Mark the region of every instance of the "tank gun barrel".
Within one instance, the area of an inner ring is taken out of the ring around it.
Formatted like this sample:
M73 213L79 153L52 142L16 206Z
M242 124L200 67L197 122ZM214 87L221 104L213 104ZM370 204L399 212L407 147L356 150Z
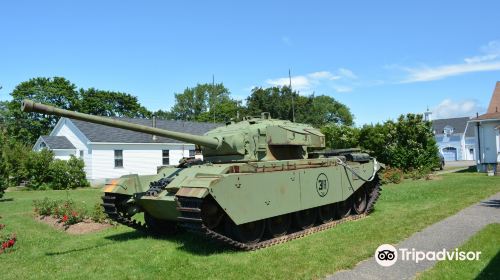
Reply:
M216 150L221 144L219 139L207 136L202 136L179 132L166 130L142 125L135 124L115 119L91 115L67 110L48 105L34 102L26 99L22 101L21 110L25 112L34 112L64 117L113 127L160 136L186 142L208 147Z

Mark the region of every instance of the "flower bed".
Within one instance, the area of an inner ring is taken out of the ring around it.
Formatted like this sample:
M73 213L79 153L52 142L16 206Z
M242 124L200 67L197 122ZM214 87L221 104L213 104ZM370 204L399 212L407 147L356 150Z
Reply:
M4 234L0 232L0 243L1 245L0 250L0 254L7 252L12 250L17 240L16 235L12 233L10 234ZM0 224L0 231L4 230L5 226L6 227L4 224Z
M33 200L34 211L39 220L58 228L61 228L70 233L78 234L91 232L103 229L109 227L112 223L108 220L99 203L96 203L90 212L85 208L76 205L73 200L52 200L48 198L44 198L43 200Z

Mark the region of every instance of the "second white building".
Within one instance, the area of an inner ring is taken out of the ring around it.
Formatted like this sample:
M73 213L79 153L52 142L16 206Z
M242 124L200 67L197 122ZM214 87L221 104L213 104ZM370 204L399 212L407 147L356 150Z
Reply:
M98 183L109 178L115 178L128 174L150 175L156 174L158 166L169 165L177 165L182 157L193 157L195 152L195 144L185 143L172 139L161 137L153 137L152 135L66 118L61 118L48 136L41 136L34 145L34 150L49 149L53 151L56 158L67 160L71 154L83 159L88 180L94 183ZM167 120L155 120L156 127L174 131L200 135L220 125L220 124ZM153 125L152 120L144 119L118 118L123 121L149 126Z

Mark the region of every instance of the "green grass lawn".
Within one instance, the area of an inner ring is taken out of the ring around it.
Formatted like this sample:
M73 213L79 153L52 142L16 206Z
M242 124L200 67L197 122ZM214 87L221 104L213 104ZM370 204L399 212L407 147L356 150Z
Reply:
M498 279L500 276L500 224L492 224L487 226L468 241L464 245L460 247L459 251L482 251L478 261L441 261L436 264L436 266L420 275L419 280L432 279Z
M191 234L182 234L171 238L157 239L143 235L128 228L120 226L96 233L79 236L72 236L33 220L31 203L33 199L46 197L57 198L70 197L91 206L101 198L98 190L19 192L6 193L5 201L0 202L0 212L7 227L18 234L17 248L13 253L0 255L1 270L0 279L104 278L109 279L165 278L172 279L237 279L258 278L262 279L319 278L339 270L354 267L359 261L371 257L378 246L384 243L396 243L431 224L455 213L461 209L500 191L500 180L496 177L488 177L483 174L463 173L442 175L441 179L429 181L408 181L401 184L385 186L375 212L365 219L344 224L332 229L280 245L253 252L242 252L226 249Z

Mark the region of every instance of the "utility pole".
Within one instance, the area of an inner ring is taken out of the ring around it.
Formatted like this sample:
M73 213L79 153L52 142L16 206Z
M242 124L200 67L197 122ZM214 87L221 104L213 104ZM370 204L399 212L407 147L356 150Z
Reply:
M294 101L294 97L292 89L291 78L291 71L289 68L289 88L291 93L292 103L292 122L295 122L295 118Z

